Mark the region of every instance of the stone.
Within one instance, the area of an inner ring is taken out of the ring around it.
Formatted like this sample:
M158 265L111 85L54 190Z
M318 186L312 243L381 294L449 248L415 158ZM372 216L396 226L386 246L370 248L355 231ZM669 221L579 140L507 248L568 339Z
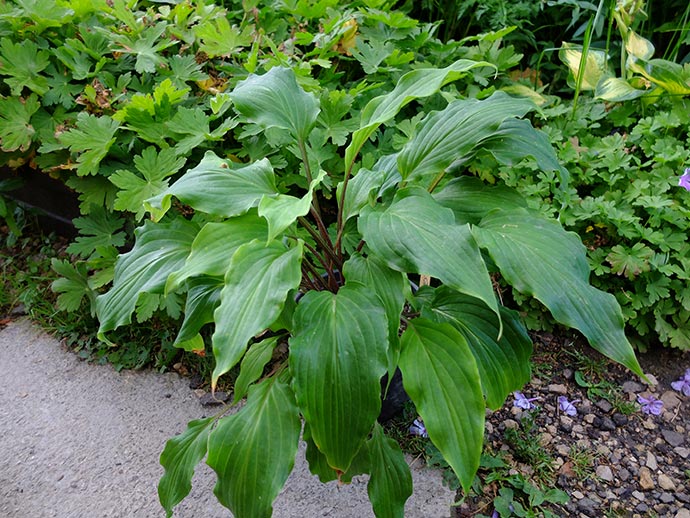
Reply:
M650 469L645 466L645 467L640 468L639 477L639 482L641 489L646 490L652 490L655 486Z
M657 379L653 374L647 373L645 374L648 380L649 381L648 386L653 388L657 386L659 383Z
M594 501L589 498L585 497L578 501L577 506L578 510L584 513L588 516L593 516L593 513L599 509L599 505Z
M623 392L630 394L635 394L643 391L645 386L640 383L635 381L627 381L623 383L622 388Z
M571 493L572 497L579 500L584 498L584 494L578 490L576 490Z
M680 509L676 514L674 518L690 518L690 510L686 508L684 509Z
M199 401L201 405L206 406L212 406L221 405L228 401L230 397L226 392L218 391L214 393L207 393L200 397Z
M596 476L600 479L607 482L611 482L615 479L612 471L610 467L605 465L601 465L596 467Z
M641 503L636 506L635 510L640 513L645 513L650 510L648 505L644 503Z
M674 502L675 498L672 494L667 492L663 492L660 496L659 498L661 502L668 504Z
M687 459L690 455L690 449L683 447L675 447L673 451L683 459Z
M593 414L588 414L584 416L583 419L587 424L592 424L594 421L596 416Z
M625 426L628 422L629 420L627 416L623 414L619 413L614 413L616 414L613 414L612 418L614 422L617 426Z
M644 501L645 497L644 494L639 491L636 490L632 492L632 496L636 499L640 501Z
M505 429L517 429L519 426L517 422L515 420L511 419L507 419L503 421L503 425L505 426Z
M673 391L665 391L660 398L663 403L665 409L670 410L674 409L680 405L681 400L677 392Z
M668 444L674 447L678 447L683 445L685 441L685 437L681 434L671 430L667 430L662 430L662 435Z
M612 431L616 430L616 426L614 422L611 418L607 417L603 417L599 425L599 428L604 431Z
M657 425L650 417L642 422L643 427L648 430L653 430L657 429Z
M621 468L623 469L618 470L618 478L623 481L626 481L630 479L631 475L630 471L625 468Z
M676 489L675 483L673 481L667 474L661 473L657 479L658 485L663 489L667 491L675 491Z
M547 388L550 393L553 393L562 395L566 395L567 393L567 387L563 384L549 384Z
M646 460L645 464L649 469L654 471L658 469L658 465L657 460L656 458L652 452L647 452Z
M597 407L605 413L607 413L611 411L613 407L613 406L609 401L605 399L601 399L595 403L596 408Z

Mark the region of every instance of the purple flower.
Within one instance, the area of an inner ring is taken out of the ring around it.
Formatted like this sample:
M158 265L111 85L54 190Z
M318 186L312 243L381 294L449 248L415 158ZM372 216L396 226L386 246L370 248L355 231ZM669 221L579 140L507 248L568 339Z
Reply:
M567 415L571 416L575 416L577 414L577 410L574 404L581 401L578 399L569 402L566 396L558 396L558 402L560 410Z
M641 410L646 414L660 415L663 408L663 402L653 396L646 398L638 394L637 400L641 405Z
M426 429L421 418L416 418L413 422L409 429L409 434L420 436L424 438L428 438L428 434Z
M679 182L678 185L684 188L689 191L690 191L690 168L686 168L683 175L679 178Z
M682 392L686 396L690 396L690 368L685 371L684 376L677 381L671 383L671 386L676 390Z
M529 410L537 407L532 402L536 400L541 399L540 397L528 398L523 395L520 391L516 391L513 393L514 399L515 397L514 405L525 410Z

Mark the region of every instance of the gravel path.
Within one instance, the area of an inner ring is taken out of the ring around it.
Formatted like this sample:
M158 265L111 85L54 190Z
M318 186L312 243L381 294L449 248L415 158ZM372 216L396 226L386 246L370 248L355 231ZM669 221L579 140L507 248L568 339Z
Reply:
M81 361L27 321L21 319L0 330L0 362L3 378L0 388L0 435L4 452L0 459L0 518L90 518L163 517L164 512L157 502L156 485L163 471L157 460L167 439L183 431L188 421L205 416L207 411L182 378L175 374L160 374L153 372L116 372L111 366L97 366ZM351 485L339 487L335 482L324 485L310 474L302 450L286 487L274 504L274 516L278 518L345 517L367 518L373 516L366 494L366 479L360 476ZM439 473L413 464L414 492L406 507L406 516L410 518L448 517L453 494L441 484ZM218 504L211 492L215 479L212 471L202 463L195 477L192 493L176 510L175 516L183 518L206 518L227 517L231 514Z

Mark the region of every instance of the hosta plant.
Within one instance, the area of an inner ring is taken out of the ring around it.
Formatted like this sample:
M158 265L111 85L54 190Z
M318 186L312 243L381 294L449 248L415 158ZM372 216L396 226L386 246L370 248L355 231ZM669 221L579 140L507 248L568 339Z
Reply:
M521 117L534 108L532 102L497 91L481 100L454 98L452 91L443 92L444 107L415 118L412 107L472 69L489 64L462 59L443 69L420 69L405 73L391 91L368 102L342 153L344 176L321 170L310 138L320 112L320 97L299 87L292 69L279 67L239 82L228 96L242 128L280 143L301 160L300 170L284 170L265 158L243 162L208 152L201 162L144 205L152 217L137 230L135 246L117 260L112 288L96 300L101 335L129 322L137 306L185 296L184 318L176 343L188 349L203 348L202 326L213 324L214 388L222 375L238 366L233 402L247 398L240 410L190 422L187 431L169 441L160 459L165 469L158 496L168 513L189 493L194 466L204 458L217 474L216 497L238 517L271 516L273 503L292 469L301 435L311 470L323 480L350 481L355 474L369 473L368 493L376 516L400 516L412 489L410 472L400 449L377 422L386 375L401 369L403 382L433 441L468 490L478 469L483 439L485 407L497 408L529 379L530 341L516 313L502 306L493 289L493 276L500 275L519 290L540 300L561 323L579 329L595 348L641 375L633 350L624 336L621 312L613 296L590 287L584 248L576 236L529 210L521 197L503 185L489 185L467 174L463 165L478 152L490 152L502 163L512 163L531 155L542 168L561 171L548 140ZM361 149L383 124L405 128L404 141L397 153L359 159ZM295 182L278 189L284 175L302 175L304 188ZM287 344L287 354L274 354L277 344ZM431 281L412 291L420 276Z

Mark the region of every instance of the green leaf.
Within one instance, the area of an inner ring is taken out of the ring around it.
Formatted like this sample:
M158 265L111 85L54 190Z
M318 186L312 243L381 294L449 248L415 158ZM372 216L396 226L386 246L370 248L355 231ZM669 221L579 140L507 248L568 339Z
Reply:
M612 102L621 102L639 98L652 91L645 89L637 89L627 81L621 78L613 77L608 77L601 80L597 85L595 92L595 97L604 100Z
M196 334L191 338L187 340L181 341L176 341L174 344L175 347L182 349L188 352L201 352L205 350L205 343L203 338L200 334Z
M233 389L234 395L233 400L233 404L237 404L246 394L250 385L254 383L261 375L267 363L271 360L274 348L277 344L279 337L271 337L251 346L244 357L241 363L239 375L235 381Z
M221 303L214 313L216 328L213 337L213 347L216 364L212 376L212 384L214 388L219 377L230 370L240 359L245 352L250 339L273 323L280 314L289 291L298 288L301 278L301 264L303 253L302 241L289 250L283 243L273 242L267 245L263 241L254 240L239 247L233 256L225 280L225 285L221 293Z
M587 53L584 65L584 69L580 86L580 90L584 91L589 90L595 90L600 80L613 74L609 71L607 54L603 51L595 50L590 48ZM562 42L562 48L559 52L559 58L568 66L570 73L568 79L568 85L575 89L579 72L583 54L582 47L566 42Z
M487 268L468 225L460 225L456 223L452 212L435 202L429 193L416 187L399 190L392 204L387 208L365 209L359 219L359 229L369 248L390 267L405 273L411 272L430 275L462 293L479 298L498 316L498 307Z
M440 190L434 193L433 197L439 204L452 210L455 215L456 221L460 223L477 223L492 210L497 209L513 210L527 207L527 203L523 197L514 190L502 184L492 186L488 185L476 177L463 176L451 180Z
M135 230L136 242L131 251L119 257L115 267L115 275L112 289L97 298L97 312L100 322L98 338L105 341L105 333L122 325L131 323L131 313L135 310L140 293L161 293L169 274L182 266L190 250L192 242L198 231L197 225L180 218L168 223L155 224L149 221Z
M567 185L569 178L568 170L561 165L550 141L546 134L533 128L529 121L518 119L506 119L487 141L481 146L489 152L503 165L514 166L527 157L532 157L541 171L556 171L560 173L562 181Z
M246 213L251 208L257 206L264 195L274 195L278 193L275 183L273 170L267 158L248 164L236 164L229 160L223 160L209 150L196 168L189 170L166 190L157 196L148 200L144 204L156 222L170 209L172 196L195 209L215 215L231 217Z
M649 272L651 269L650 261L654 258L655 254L653 250L640 241L631 247L624 247L621 245L615 245L605 259L611 264L611 272L620 275L624 275L628 280L633 280L643 272Z
M125 241L125 233L121 230L124 224L124 220L100 206L93 206L88 215L73 219L74 226L79 230L80 234L67 248L66 251L71 254L77 254L84 258L90 259L99 254L98 249L101 247L120 247L124 245Z
M128 170L119 170L109 177L110 181L120 189L117 195L114 206L115 210L134 212L136 220L141 220L145 214L144 202L148 199L159 194L167 189L168 183L165 179L174 174L185 165L185 158L177 157L175 151L169 148L158 152L155 147L149 146L139 155L134 157L134 164L140 175L134 173Z
M84 298L86 296L93 308L95 301L95 294L89 285L88 280L88 268L85 263L79 262L73 265L67 260L60 260L54 257L51 261L51 268L61 277L51 283L51 290L59 295L57 299L57 305L63 311L78 311Z
M432 113L423 120L415 135L403 148L398 155L397 161L399 171L403 179L421 178L463 165L480 149L485 141L495 136L501 125L506 119L523 116L536 107L530 100L523 98L514 98L498 90L490 97L484 100L468 99L461 99L451 102L444 110Z
M77 118L76 128L70 130L60 135L58 139L63 144L69 147L70 151L74 153L80 153L77 160L77 173L82 176L97 173L99 165L116 139L115 134L119 127L119 123L106 115L98 116L92 115L86 112L80 112Z
M0 75L6 76L3 81L10 87L11 95L19 97L25 87L41 96L48 91L48 80L40 73L50 65L50 53L46 50L39 50L38 45L29 39L22 38L22 41L13 42L9 37L3 37L0 41Z
M290 340L290 369L293 375L293 385L302 414L309 425L314 443L327 459L328 465L339 472L347 472L353 460L365 441L380 411L380 379L386 371L387 329L386 315L381 303L370 290L358 283L344 285L337 293L310 291L300 300L294 315L293 335Z
M175 290L188 278L205 275L211 276L224 277L230 265L231 260L235 252L241 245L256 239L266 241L267 227L265 220L257 216L255 211L218 223L207 223L200 231L192 244L191 251L183 267L169 276L166 285L166 292Z
M313 94L305 92L297 83L294 71L288 68L275 67L265 74L260 76L251 74L247 79L240 81L230 96L238 112L264 129L277 128L288 130L299 141L306 142L309 132L313 126L319 113L319 102Z
M631 70L640 74L656 85L662 88L670 94L675 95L682 96L690 94L690 67L687 63L683 66L667 60L659 59L646 60L639 58L635 58L631 56L628 65Z
M184 320L175 340L174 346L194 339L204 325L213 322L213 313L220 303L220 294L223 286L223 282L222 278L209 277L198 277L189 281L187 297L184 312Z
M516 313L501 307L501 320L504 325L500 341L496 340L499 330L499 322L492 313L487 312L484 304L477 299L456 292L442 285L436 291L430 307L423 309L423 315L438 321L450 323L463 334L476 360L484 392L488 406L495 410L503 405L506 397L514 391L519 390L530 380L530 358L532 350L532 343L523 324Z
M325 170L320 170L318 176L311 181L307 194L303 198L298 198L289 195L281 194L270 196L264 196L261 200L258 207L258 214L267 220L268 224L268 242L274 239L299 218L308 214L312 203L314 192L326 175Z
M625 336L621 310L614 296L598 290L589 285L588 280L590 272L584 247L576 234L564 231L558 223L535 216L525 210L515 211L495 211L486 216L473 231L481 247L486 249L500 270L503 277L518 291L532 295L544 304L558 322L581 331L595 349L638 374L643 375L632 348Z
M227 16L217 16L195 26L194 33L195 37L200 40L199 50L206 53L210 57L227 57L237 52L240 48L250 46L253 39L253 26L248 25L242 30L236 27L230 25Z
M449 324L432 322L421 317L409 322L402 336L402 351L400 362L404 387L422 418L430 438L456 473L465 492L469 491L479 464L483 442L485 408L478 369L473 355L462 334Z
M17 97L9 97L0 99L0 147L3 151L8 152L17 151L24 152L28 150L32 142L35 130L31 123L31 118L39 109L41 105L36 94L32 94L24 99Z
M355 159L361 148L367 140L381 124L392 120L403 107L416 99L427 97L437 92L445 85L460 78L468 71L476 67L494 67L491 63L461 59L442 69L427 68L410 71L401 77L393 90L387 94L375 98L368 102L361 113L360 128L353 133L352 140L345 153L345 161L346 171L351 169Z
M368 204L373 205L378 191L384 180L384 174L380 172L367 169L361 169L347 182L347 188L343 205L343 221L347 221L350 218L358 215L363 208ZM341 200L341 193L345 183L341 182L338 186L337 195L337 199Z
M388 375L391 379L397 366L400 349L398 335L400 324L400 319L407 295L411 292L408 278L403 273L391 269L373 256L365 258L357 253L351 257L343 266L343 273L348 282L358 282L368 287L378 296L385 310L388 323Z
M214 417L190 421L187 428L183 433L168 441L160 457L160 464L164 467L165 472L158 485L158 494L161 505L165 508L167 518L172 517L174 507L178 504L189 494L192 486L191 482L196 465L202 460L207 451L207 444L211 428L215 421Z
M386 437L381 426L376 422L372 436L368 443L368 449L370 454L371 474L368 486L368 494L377 518L403 518L405 501L411 496L413 489L411 473L404 456L398 444L395 440Z
M221 419L209 438L207 463L215 470L218 478L214 491L219 501L233 512L234 516L246 518L269 518L272 513L272 502L279 493L293 468L298 445L301 423L294 395L288 383L274 377L250 388L246 405L235 414Z
M161 38L167 30L167 22L161 22L155 25L144 27L145 28L132 36L125 33L114 35L114 39L120 46L117 51L127 54L132 54L136 56L135 69L139 74L147 73L156 73L158 68L166 67L166 59L161 55L161 51L178 43L175 39L166 37Z
M166 123L167 129L184 137L177 139L178 141L174 148L176 154L181 155L185 155L201 144L207 141L216 141L221 140L225 133L237 124L238 120L230 118L225 120L213 133L210 129L210 123L213 119L201 110L189 108L182 106L177 111L174 117Z

